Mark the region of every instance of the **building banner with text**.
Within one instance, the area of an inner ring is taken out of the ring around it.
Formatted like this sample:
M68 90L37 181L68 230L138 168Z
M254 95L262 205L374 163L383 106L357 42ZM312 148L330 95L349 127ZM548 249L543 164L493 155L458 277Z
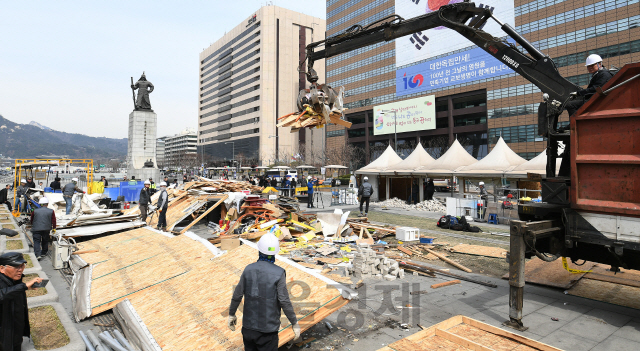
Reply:
M469 82L481 79L489 78L514 72L509 67L480 48L477 47L472 49L400 69L396 70L396 96L401 96Z
M441 26L436 28L412 34L395 40L396 52L396 67L401 67L466 48L474 44L456 31ZM458 3L463 0L395 0L395 13L405 19L412 18L436 11L443 5ZM514 0L484 0L475 2L477 6L491 9L496 18L515 27ZM480 29L498 38L506 36L496 21L489 19Z
M430 95L412 99L380 105L374 107L374 135L381 135L414 131L436 129L435 95Z

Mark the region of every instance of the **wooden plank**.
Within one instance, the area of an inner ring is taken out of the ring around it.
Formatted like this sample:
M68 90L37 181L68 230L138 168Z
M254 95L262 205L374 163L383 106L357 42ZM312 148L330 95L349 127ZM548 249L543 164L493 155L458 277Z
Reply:
M506 258L507 250L502 248L477 245L462 244L458 244L451 248L452 253L453 252L474 255L488 257L502 258Z
M414 255L413 254L413 252L403 247L399 246L398 245L397 249L402 252L410 256Z
M640 299L637 298L640 296L640 288L631 286L596 280L588 279L582 279L569 290L568 289L568 294L572 295L619 305L636 309L640 309Z
M530 283L554 287L566 290L570 288L579 280L584 276L584 273L576 274L570 273L563 268L561 259L558 259L552 262L545 262L536 257L525 263L525 282ZM583 266L578 266L572 263L568 259L568 264L570 268L582 270L589 270L596 264L592 262L586 262ZM503 279L508 279L508 273L503 276Z
M476 320L462 315L462 322L482 330L504 337L511 339L525 345L538 349L542 351L562 351L562 350L546 344L521 336Z
M444 338L457 344L474 351L495 351L492 349L476 343L472 341L460 336L441 329L436 329L435 332L436 335Z
M445 257L436 252L429 249L423 249L426 251L431 254L452 265L466 272L470 273L473 271L472 270L464 266Z
M430 286L432 289L436 289L442 287L448 286L451 285L459 284L462 282L459 280L454 280L450 281L441 283L434 284Z
M197 218L194 220L180 232L180 235L184 233L194 225L196 224L214 209L218 207L221 203L228 198L228 195L224 195L221 199L208 209L202 214Z
M636 287L640 288L640 281L627 279L623 278L619 276L613 276L596 273L590 272L592 273L587 273L584 277L584 279L589 279L618 284L625 285L633 287Z
M337 117L331 116L330 117L330 122L339 125L347 127L345 128L350 128L352 124L352 123Z

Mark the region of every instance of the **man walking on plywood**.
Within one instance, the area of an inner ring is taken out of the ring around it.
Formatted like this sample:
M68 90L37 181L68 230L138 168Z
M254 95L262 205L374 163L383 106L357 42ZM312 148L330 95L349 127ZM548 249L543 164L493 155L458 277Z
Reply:
M258 243L259 257L258 261L247 266L243 272L233 294L229 310L228 328L234 332L237 321L235 314L244 295L244 302L242 326L242 332L245 351L277 351L279 342L278 333L281 323L280 318L282 310L291 324L295 335L294 340L300 337L301 330L299 325L290 300L286 284L286 271L275 264L275 256L279 251L279 240L274 234L269 233L262 236Z

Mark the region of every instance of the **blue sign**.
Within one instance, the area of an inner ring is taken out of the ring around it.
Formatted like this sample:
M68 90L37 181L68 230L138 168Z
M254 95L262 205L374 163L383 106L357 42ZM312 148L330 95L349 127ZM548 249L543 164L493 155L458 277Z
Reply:
M400 69L396 70L396 96L401 96L435 89L492 77L508 74L514 72L510 68L482 49L476 47L472 49Z

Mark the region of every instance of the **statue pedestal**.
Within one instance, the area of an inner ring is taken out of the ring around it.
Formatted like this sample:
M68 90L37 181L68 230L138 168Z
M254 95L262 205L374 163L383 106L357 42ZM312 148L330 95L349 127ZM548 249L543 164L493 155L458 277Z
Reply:
M130 180L134 175L136 179L146 180L151 177L157 183L160 179L160 171L157 167L156 158L157 115L154 112L141 110L130 112L129 119L128 148L127 164L128 164L127 176ZM144 163L149 161L153 162L154 167L145 167Z

